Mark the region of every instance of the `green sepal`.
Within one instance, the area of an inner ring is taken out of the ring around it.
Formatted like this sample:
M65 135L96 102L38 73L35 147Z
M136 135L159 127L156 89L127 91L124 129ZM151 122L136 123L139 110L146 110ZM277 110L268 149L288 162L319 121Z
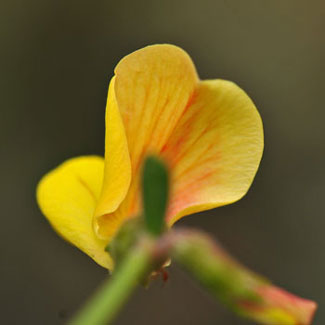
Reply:
M168 199L169 183L168 171L165 163L161 160L153 156L149 156L145 161L143 169L142 186L143 205L145 225L148 232L155 236L159 236L163 232L166 227L165 222L165 218Z
M118 266L123 258L128 254L130 250L134 247L138 240L139 234L143 233L143 218L138 217L125 221L124 223L111 242L107 245L105 250L111 255L114 261L116 266Z

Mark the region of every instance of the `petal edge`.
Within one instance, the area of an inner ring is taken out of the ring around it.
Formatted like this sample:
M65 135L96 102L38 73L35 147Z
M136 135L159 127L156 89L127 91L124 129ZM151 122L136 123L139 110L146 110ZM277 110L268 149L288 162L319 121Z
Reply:
M95 206L98 199L102 184L103 177L104 161L102 157L94 156L84 156L67 160L59 166L51 171L42 178L37 187L37 200L41 210L55 230L65 239L80 249L96 261L99 265L112 270L113 264L109 255L105 250L106 242L98 239L93 230L92 223Z
M233 82L222 80L206 80L199 83L193 102L184 115L171 137L163 154L172 166L174 186L172 196L173 197L167 218L170 225L185 215L232 203L243 197L248 190L256 174L263 152L263 125L259 114L254 104L247 94Z

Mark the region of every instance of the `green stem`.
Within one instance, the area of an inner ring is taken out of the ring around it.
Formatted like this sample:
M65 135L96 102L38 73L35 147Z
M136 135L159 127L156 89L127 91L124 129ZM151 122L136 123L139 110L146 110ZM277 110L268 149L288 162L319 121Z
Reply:
M69 324L74 325L87 325L110 324L128 299L139 283L151 270L152 266L150 252L146 247L140 246L128 255L118 268L117 272L113 274L111 278L106 280L97 292L80 312Z

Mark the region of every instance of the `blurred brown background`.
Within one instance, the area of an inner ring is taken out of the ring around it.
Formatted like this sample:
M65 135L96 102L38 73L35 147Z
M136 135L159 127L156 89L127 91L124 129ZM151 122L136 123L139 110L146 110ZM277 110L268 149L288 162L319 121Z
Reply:
M39 211L35 201L35 186L44 173L69 157L85 154L102 154L104 143L104 112L108 82L117 62L125 55L148 44L168 42L181 46L191 55L202 78L221 78L233 80L244 88L254 100L264 120L266 145L264 157L256 179L248 195L236 204L185 218L179 223L208 230L245 264L296 294L316 300L320 305L315 324L325 324L325 279L325 243L324 196L325 192L324 69L324 39L325 1L277 0L145 1L141 0L97 1L2 0L0 4L1 66L0 86L1 118L0 134L1 166L1 303L0 324L60 324L65 322L106 277L106 272L85 255L59 238L52 230ZM252 324L234 316L191 281L177 266L172 265L169 283L164 287L158 282L147 290L139 289L117 321L116 325L135 324Z

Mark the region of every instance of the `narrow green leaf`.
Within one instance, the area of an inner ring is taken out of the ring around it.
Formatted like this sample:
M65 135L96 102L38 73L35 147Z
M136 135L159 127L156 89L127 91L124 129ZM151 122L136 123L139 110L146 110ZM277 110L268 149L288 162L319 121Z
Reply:
M144 216L147 229L150 233L156 236L161 234L165 227L165 215L167 206L169 185L168 178L168 173L166 165L159 159L153 156L149 156L144 163L142 185Z

